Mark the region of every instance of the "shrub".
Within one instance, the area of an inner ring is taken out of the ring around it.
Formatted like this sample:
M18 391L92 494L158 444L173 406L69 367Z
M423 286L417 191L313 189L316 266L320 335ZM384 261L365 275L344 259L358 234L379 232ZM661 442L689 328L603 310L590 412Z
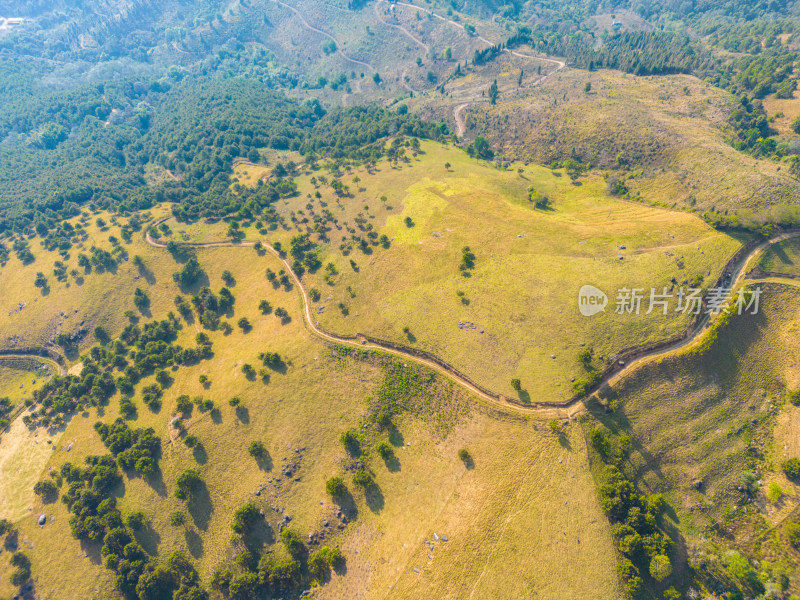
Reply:
M248 448L248 453L253 457L257 459L262 458L266 453L266 449L264 445L261 441L252 441Z
M143 512L139 511L135 511L128 514L125 520L126 525L132 530L135 531L141 530L143 528L145 521L145 516Z
M235 396L236 397L231 398L228 402L230 406L235 407L239 406L241 404L241 400L240 398Z
M287 551L292 557L296 558L302 555L305 551L305 547L299 535L295 530L286 528L282 531L280 535L281 542L283 543Z
M195 257L190 257L181 270L173 274L173 280L182 287L186 287L190 286L203 276L205 273Z
M790 458L782 463L781 467L787 477L792 480L797 480L800 476L800 461L796 458Z
M470 461L471 460L471 456L469 452L466 448L461 448L458 452L458 458L464 462L466 463Z
M357 433L354 429L347 429L340 434L340 441L348 453L352 455L358 455L360 448Z
M623 587L628 594L635 597L642 590L642 580L639 574L639 571L633 563L625 557L618 562L618 573L623 585Z
M347 492L346 486L342 478L337 476L331 478L326 481L326 490L328 494L335 498L344 496Z
M191 413L193 405L188 395L182 395L177 398L176 403L176 408L178 412L185 414Z
M240 318L237 324L242 330L246 332L250 330L252 328L250 323L248 319L245 317L241 317L243 318Z
M363 469L359 469L361 470L356 471L352 479L354 484L365 489L366 489L373 485L374 483L373 479L370 473Z
M376 450L381 457L385 460L390 458L394 455L394 451L392 447L387 441L382 441L376 445Z
M657 581L661 582L669 576L672 572L672 566L669 559L666 555L660 554L653 557L650 563L649 568L650 575Z
M271 305L267 300L263 300L259 303L258 307L260 311L264 314L268 314L273 311Z
M273 369L279 369L285 366L284 360L282 358L277 352L264 352L257 355L264 365Z
M199 442L199 438L197 436L190 434L185 437L183 441L185 445L189 448L193 448L197 446Z
M175 511L170 517L170 525L177 527L184 525L186 521L185 513L181 511Z
M784 495L784 491L781 487L777 482L773 482L768 486L767 497L770 502L774 504L778 502L782 497Z
M39 495L43 499L51 499L57 495L58 489L55 483L51 480L44 480L35 484L33 489L35 494Z
M320 547L319 553L325 557L328 564L335 569L339 569L344 566L345 560L339 548L331 548L327 546Z
M101 345L107 344L111 339L109 335L103 327L99 326L94 329L94 335L95 337Z
M21 586L31 578L31 563L29 558L21 551L17 551L12 556L10 562L15 568L11 576L11 583L16 586Z
M800 524L793 521L791 521L786 524L785 529L786 536L789 541L795 548L800 549Z
M518 392L521 391L521 383L520 379L516 378L512 379L511 380L511 386L514 390Z
M248 502L234 512L234 518L231 527L234 532L238 534L246 533L260 517L260 511L254 503Z

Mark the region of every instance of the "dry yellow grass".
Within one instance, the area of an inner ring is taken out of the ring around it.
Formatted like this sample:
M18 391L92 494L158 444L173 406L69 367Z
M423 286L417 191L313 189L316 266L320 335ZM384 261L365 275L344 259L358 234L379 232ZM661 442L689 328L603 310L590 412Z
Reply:
M79 279L69 274L66 282L58 282L53 275L53 264L62 257L42 249L38 240L34 240L30 247L37 260L25 266L14 255L0 273L0 287L4 292L0 301L0 339L5 347L12 347L8 339L18 335L16 346L43 345L60 331L71 333L81 328L87 329L89 334L80 345L80 351L95 343L92 333L96 326L102 326L113 336L118 335L129 321L123 314L127 309L136 311L133 301L134 290L139 286L150 294L152 313L163 313L174 308L173 300L178 288L172 281L171 274L179 268L165 251L150 246L144 242L141 232L135 234L131 244L122 244L129 254L131 260L121 262L115 272L93 272L86 274L77 264L78 253L87 253L93 244L110 251L112 246L107 237L113 235L120 239L120 227L110 224L110 217L106 212L91 216L86 229L90 236L86 243L73 247L69 259L63 261L67 266L67 272L77 269L81 275ZM34 286L37 271L45 273L50 287L44 292ZM131 263L134 255L141 255L147 268L143 273ZM99 215L108 223L104 231L100 231L94 222ZM151 210L153 218L166 214L167 206ZM27 303L22 310L17 310L20 301ZM152 274L157 274L159 281L152 281ZM120 226L126 219L120 218Z
M126 477L119 502L122 511L144 510L149 524L140 538L147 551L162 554L185 547L193 555L206 582L211 569L231 558L230 523L233 510L250 499L260 503L275 527L280 517L269 506L284 508L301 534L323 530L322 520L333 519L335 509L324 491L325 479L340 472L344 452L337 438L342 429L360 424L366 396L374 392L382 373L368 363L332 360L328 347L311 338L301 323L297 291L275 290L262 279L265 267L279 268L276 259L241 248L200 249L197 255L212 282L218 282L222 270L230 269L237 281L234 322L245 315L254 326L252 332L212 333L215 357L174 373L175 381L165 394L163 408L155 414L141 404L135 426L153 426L162 439L161 475L153 481ZM408 415L397 421L406 446L397 449L400 471L389 472L378 457L369 459L382 493L382 502L368 504L352 486L359 518L344 531L335 530L329 542L344 547L349 574L330 583L329 597L415 597L436 595L512 597L535 590L541 598L596 598L597 589L610 599L619 596L608 527L597 505L580 433L570 434L568 447L524 420L506 420L473 407L467 420L455 420L447 438L433 432L427 422ZM26 554L31 557L37 593L44 598L84 597L115 598L110 572L101 566L96 548L72 539L64 504L43 505L27 491L48 469L106 452L92 426L96 420L113 421L119 411L116 397L107 407L73 417L56 446L24 480L8 475L0 486L14 485L29 503L18 523ZM195 410L188 429L201 440L202 450L189 450L180 441L170 442L167 426L178 394L209 397L220 409L219 420ZM168 525L169 514L185 506L173 496L176 474L191 465L201 468L211 503L201 503L184 529ZM269 383L247 381L240 371L243 363L259 364L255 355L264 350L278 351L288 362L287 374L274 373ZM269 450L271 470L261 470L246 451L253 439L263 440ZM151 298L174 293L168 267L155 270ZM282 326L274 315L261 315L256 307L261 298L288 309L293 320ZM434 567L429 565L421 543L435 531L451 540L435 549ZM284 478L279 471L285 457L300 463L299 481ZM467 472L455 453L460 446L469 446L477 467ZM185 326L177 343L190 346L198 326ZM247 409L239 415L226 402L236 394ZM284 479L280 487L269 484L259 498L252 493L275 476ZM40 529L34 522L41 512L48 514L48 524ZM210 388L204 389L197 380L202 372L211 378ZM154 318L163 318L166 306L153 311ZM6 566L0 566L0 581L7 581ZM422 572L419 577L412 570L421 560ZM455 576L463 583L458 588L449 585ZM529 568L532 555L541 568ZM565 561L565 549L574 552Z
M572 379L586 376L576 357L583 349L592 348L596 357L608 357L630 346L664 339L688 326L686 314L615 315L616 290L624 287L663 290L673 276L682 284L700 275L709 286L741 243L712 229L693 215L622 201L606 196L604 180L594 173L573 186L567 176L542 167L515 165L504 171L473 160L457 148L423 142L423 153L399 169L382 162L372 174L358 168L341 178L353 190L353 198L337 198L326 185L317 190L310 184L311 173L298 177L300 194L277 205L288 223L291 212L308 219L326 209L339 221L321 255L323 263L332 262L338 272L330 286L324 279L325 269L305 276L306 285L320 290L325 309L314 317L329 331L348 334L364 333L404 343L435 353L480 383L502 394L513 395L509 380L519 377L530 402L563 400L572 396ZM359 217L392 240L390 249L377 247L368 256L355 249L346 257L338 249ZM588 320L577 311L577 292L583 284L596 284L607 293L611 302L605 313ZM478 256L472 277L463 277L458 268L465 245ZM552 210L536 210L526 197L530 185L553 201ZM296 230L269 233L270 241L280 240L286 248ZM459 321L475 323L475 329L457 327ZM347 316L338 308L340 302L349 310ZM312 197L318 191L323 195L319 202ZM405 225L406 216L415 226Z
M758 209L777 203L794 203L800 191L797 181L788 174L788 169L774 161L756 159L734 149L729 142L734 133L726 120L737 103L734 96L688 75L640 77L608 70L590 72L566 69L552 76L542 85L515 95L494 106L480 102L471 104L464 112L468 139L482 134L507 155L544 163L569 157L573 150L585 160L607 167L615 166L618 153L622 152L631 171L643 166L643 172L629 182L629 187L649 202L708 210L714 207L721 212L746 208ZM452 104L421 99L419 109L424 115L451 119ZM590 94L583 91L587 81L592 87ZM786 106L787 116L797 110Z

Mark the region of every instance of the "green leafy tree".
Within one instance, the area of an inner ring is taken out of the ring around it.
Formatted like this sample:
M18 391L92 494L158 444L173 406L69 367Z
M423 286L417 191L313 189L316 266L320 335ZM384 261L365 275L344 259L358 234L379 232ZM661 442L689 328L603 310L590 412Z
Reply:
M197 469L189 468L184 471L178 476L177 481L176 498L184 500L192 500L202 485L202 478L200 473Z
M655 580L661 582L672 574L672 566L669 558L665 555L661 554L653 557L650 562L649 569L650 574Z
M253 457L257 459L261 459L265 456L267 451L265 445L260 441L256 440L252 441L248 447L248 453Z
M345 484L342 478L337 476L331 478L326 481L326 490L328 494L335 498L342 497L347 493L347 489Z

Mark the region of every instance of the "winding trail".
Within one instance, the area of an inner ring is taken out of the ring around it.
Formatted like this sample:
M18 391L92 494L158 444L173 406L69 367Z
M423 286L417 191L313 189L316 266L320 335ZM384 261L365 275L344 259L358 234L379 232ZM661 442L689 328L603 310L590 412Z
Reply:
M331 40L336 46L336 53L340 55L343 59L352 63L364 66L376 72L378 71L374 66L366 62L355 59L348 56L341 50L339 42L330 34L309 24L298 10L290 5L285 3L280 0L273 0L278 4L290 10L298 17L305 27Z
M585 410L583 401L629 374L648 361L674 353L697 341L709 325L710 317L705 315L694 323L680 336L661 343L652 344L653 349L622 351L604 374L601 380L586 395L577 395L564 402L544 402L528 405L515 403L478 385L440 359L426 352L427 357L398 345L367 338L363 333L348 338L325 331L314 319L311 310L311 303L304 285L287 260L269 244L262 240L264 247L279 260L298 288L302 299L304 323L313 334L327 342L387 353L421 364L441 374L489 403L506 411L535 415L544 418L572 419ZM745 280L749 267L762 251L771 245L793 237L800 237L800 229L779 234L749 249L741 256L734 256L727 272L730 276L730 289L734 289ZM252 247L255 242L208 242L204 243L187 243L183 245L199 248L228 247ZM165 248L166 244L152 240L148 226L145 230L145 240L154 247ZM629 354L633 356L630 360L619 360Z
M470 104L464 103L455 107L453 111L453 115L456 123L456 136L459 138L463 138L465 133L466 128L465 123L461 114L464 109Z
M502 51L519 58L544 62L553 64L557 67L552 71L536 78L531 84L503 92L499 96L506 96L522 89L530 89L543 83L552 75L566 67L565 62L556 59L537 56L523 53L503 47ZM416 9L424 12L444 22L459 28L470 36L464 25L440 15L426 8L405 2L398 1L392 4ZM466 131L466 125L461 112L470 104L464 103L454 106L453 115L456 126L456 134L458 138L463 138ZM377 18L386 25L400 29L409 37L428 51L428 46L416 38L404 27L387 22L379 15L378 6L381 2L389 3L388 0L380 0L375 6L375 13ZM489 46L495 46L500 42L493 42L478 33L474 37ZM473 103L478 101L477 95L472 101ZM411 89L405 84L406 89Z
M21 353L12 353L0 354L0 363L1 363L7 360L24 359L34 359L47 364L55 369L55 372L62 376L67 374L67 367L49 357L34 353L19 352Z
M423 48L426 54L429 52L429 46L416 37L403 26L387 22L380 14L378 6L381 3L379 2L374 5L374 12L377 19L382 23L387 26L392 27L398 29L402 32L414 42Z

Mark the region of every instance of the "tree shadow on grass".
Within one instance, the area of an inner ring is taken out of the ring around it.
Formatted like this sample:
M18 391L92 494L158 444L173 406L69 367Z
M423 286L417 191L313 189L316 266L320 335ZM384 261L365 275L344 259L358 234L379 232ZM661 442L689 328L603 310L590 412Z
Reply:
M256 463L261 471L272 471L273 467L273 461L271 456L269 452L265 449L263 455L255 458Z
M193 456L196 461L200 464L206 464L208 461L208 456L206 451L202 443L198 443L193 450Z
M531 400L529 392L525 390L520 390L518 393L518 398L521 403L526 404L530 404Z
M133 532L136 540L145 550L150 555L155 557L158 553L158 549L161 539L161 538L157 531L148 523L140 529Z
M385 465L389 471L393 473L401 471L401 465L399 460L395 454L392 453L383 458Z
M405 445L404 437L398 428L392 423L389 428L389 437L388 439L390 444L396 447L401 447Z
M385 499L378 485L376 484L371 484L365 491L365 500L368 507L373 513L378 513L385 507Z
M8 551L13 552L17 550L19 545L19 535L17 530L12 529L6 536L3 547Z
M221 411L217 408L215 408L210 411L210 416L213 423L218 425L218 424L222 423L222 415Z
M207 487L205 482L200 481L195 490L192 499L187 504L187 508L196 526L203 531L207 530L213 510L213 504Z
M162 470L156 466L154 473L144 478L148 485L161 497L167 497L167 488L163 478Z
M208 276L204 272L187 285L179 284L180 291L184 294L191 294L193 295L199 293L204 287L209 287L210 283Z
M156 280L154 273L143 264L138 267L138 271L141 277L143 277L148 284L151 285L155 284Z
M272 529L269 525L263 518L259 518L251 527L242 538L243 543L247 549L252 552L259 551L263 548L265 544L273 544L276 540Z
M242 406L236 406L236 415L239 420L244 424L249 424L250 422L249 411L246 407Z
M196 559L201 558L204 552L203 545L203 541L200 535L193 529L186 528L184 533L186 545L192 556Z
M333 501L347 518L351 520L357 519L358 515L358 509L352 495L348 489L344 494L334 497Z
M92 564L102 564L101 545L95 542L81 538L80 542L81 548Z

